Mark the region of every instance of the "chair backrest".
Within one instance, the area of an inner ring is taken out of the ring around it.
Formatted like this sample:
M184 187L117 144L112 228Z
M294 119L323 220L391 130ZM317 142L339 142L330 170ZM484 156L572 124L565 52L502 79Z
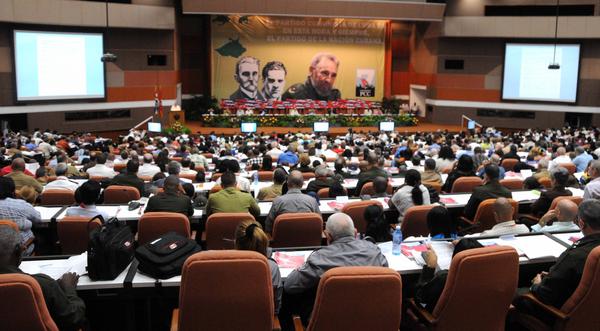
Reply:
M500 165L507 171L513 171L515 166L519 161L520 160L514 159L503 159Z
M546 177L543 177L538 180L539 184L543 186L545 188L550 188L552 187L552 183L550 178Z
M24 274L0 274L0 308L0 318L3 330L51 331L58 331L59 329L52 319L46 305L41 288L37 281L31 276Z
M423 185L433 188L437 193L441 193L442 189L442 184L434 182L423 182Z
M463 251L457 254L452 260L445 286L435 307L432 314L439 329L450 330L504 330L505 318L517 287L519 268L518 254L514 248L506 246L492 246ZM465 307L469 307L469 318L464 318Z
M473 221L479 224L478 231L483 231L491 229L496 223L493 212L493 205L496 199L487 199L482 201L478 207L475 215ZM508 199L511 204L513 208L513 219L516 219L518 212L518 202L512 199Z
M259 181L273 181L274 175L274 171L258 171L258 177Z
M182 178L188 179L192 181L192 182L196 182L196 174L188 173L184 174L179 174L179 177Z
M221 185L215 185L211 188L210 193L213 194L211 193L216 193L222 190L222 189Z
M169 232L175 232L185 237L190 238L191 234L190 227L190 223L188 218L185 214L170 212L149 212L143 214L140 218L138 224L138 244L141 245L154 240L163 235Z
M378 205L383 207L379 201L375 200L367 200L365 201L360 201L352 202L345 204L341 211L342 212L348 214L352 218L355 227L359 233L365 233L367 225L366 221L364 218L364 212L367 207L373 205Z
M420 205L418 206L413 206L407 209L403 220L401 226L401 230L404 237L417 236L429 236L429 230L427 224L427 215L432 208L436 207L436 205Z
M321 188L317 193L318 197L322 199L325 198L329 198L329 188ZM345 188L343 188L343 191L346 196L348 195L347 189Z
M113 166L113 170L116 172L121 172L121 170L125 169L127 165L127 163L114 163Z
M211 180L214 181L215 181L222 176L222 173L214 173L212 176Z
M254 221L255 219L250 213L216 213L209 216L206 223L206 243L207 249L212 250L232 249L234 247L233 242L235 235L235 231L239 223L248 220Z
M523 184L524 184L523 180L516 178L512 178L508 179L503 179L499 181L501 185L505 187L510 190L522 190L523 188Z
M14 221L10 220L0 220L0 226L9 226L15 230L15 231L19 232L19 228L17 224Z
M400 325L402 292L402 283L400 275L395 271L389 268L379 267L355 267L339 267L331 269L322 276L318 288L312 315L308 328L309 331L332 330L343 330L348 331L357 330L398 330Z
M302 174L304 181L306 181L310 179L315 178L315 174L312 172L306 172L302 173Z
M582 201L583 201L583 197L573 196L559 196L553 199L550 207L549 210L551 210L555 209L558 203L562 200L569 200L573 202L579 206Z
M568 170L570 174L574 174L575 173L577 169L575 164L570 162L566 163L560 163L559 166L562 167L563 167Z
M455 180L453 184L451 189L451 193L472 192L474 188L483 184L483 183L482 179L476 176L468 176L464 177L461 177Z
M90 178L89 179L94 181L101 182L101 181L109 179L108 177L100 176L90 176Z
M40 203L42 206L55 205L61 205L66 206L75 204L74 192L68 189L45 189L40 196Z
M320 246L322 241L323 221L321 216L317 213L287 213L279 215L275 220L273 227L273 233L271 247L297 247Z
M360 193L361 197L363 195L371 195L371 196L376 194L373 184L373 182L366 182L362 187ZM388 182L386 190L387 195L388 194L392 194L393 192L393 188L390 182Z
M104 190L104 203L108 203L123 204L128 203L133 200L137 200L140 199L140 193L136 188L131 186L111 185Z
M600 316L597 309L600 296L600 245L591 251L587 258L582 276L578 286L570 297L563 305L561 309L569 318L555 327L555 330L588 330L597 329L600 324Z
M182 271L181 285L179 297L179 319L178 323L179 331L196 330L221 330L272 331L273 325L274 303L270 269L266 258L257 252L249 251L229 251L206 251L195 254L189 257L184 264Z
M89 239L89 234L93 229L101 227L103 223L98 219L90 220L90 217L72 216L65 216L57 222L57 233L61 248L62 254L80 254L87 250Z

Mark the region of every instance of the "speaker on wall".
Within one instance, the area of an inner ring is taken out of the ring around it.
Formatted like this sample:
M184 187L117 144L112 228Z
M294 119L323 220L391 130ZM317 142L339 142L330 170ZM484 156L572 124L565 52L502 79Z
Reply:
M147 56L147 65L150 66L166 66L167 62L167 56L165 55L156 55L150 54L148 55Z

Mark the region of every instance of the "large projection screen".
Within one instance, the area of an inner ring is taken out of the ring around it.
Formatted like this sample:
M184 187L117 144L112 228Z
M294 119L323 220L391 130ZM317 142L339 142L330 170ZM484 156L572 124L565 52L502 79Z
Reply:
M76 99L101 99L105 97L105 89L104 66L101 60L103 53L103 35L99 33L76 33L14 30L14 51L17 94L17 101L61 100Z
M511 43L507 43L505 49L504 68L502 92L502 99L509 100L575 103L577 98L577 92L580 56L580 44L556 44L556 57L553 61L555 44ZM549 69L548 66L554 62L560 64L560 69Z

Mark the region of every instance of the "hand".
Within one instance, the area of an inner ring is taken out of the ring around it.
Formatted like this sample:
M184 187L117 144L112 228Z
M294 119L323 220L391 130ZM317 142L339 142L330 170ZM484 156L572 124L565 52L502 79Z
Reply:
M554 210L549 210L546 214L541 217L538 223L540 226L544 227L548 222L557 217L557 213L555 208Z
M65 289L70 288L75 288L78 282L79 277L76 273L72 272L67 272L57 281L61 287L61 288Z
M532 281L532 285L536 285L540 283L541 283L542 279L549 273L546 272L542 272L538 274L537 274Z
M431 247L429 244L428 247L427 251L422 252L422 256L424 260L429 268L436 268L437 266L437 256L435 252Z

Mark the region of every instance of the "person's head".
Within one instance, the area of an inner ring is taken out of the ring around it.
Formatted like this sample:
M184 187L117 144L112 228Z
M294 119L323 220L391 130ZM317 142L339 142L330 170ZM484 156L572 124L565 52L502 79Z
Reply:
M578 208L577 204L570 200L566 199L562 199L557 203L556 208L556 217L559 222L576 222L577 218Z
M557 167L551 171L551 178L552 186L557 189L563 189L567 184L568 179L569 181L569 171L563 167Z
M346 162L344 158L339 158L334 161L334 169L339 172L343 170L343 169L346 165Z
M188 158L183 158L181 162L181 166L185 168L190 168L191 164L191 160Z
M263 157L262 168L263 170L268 171L272 170L272 162L273 164L272 157L269 155L264 155Z
M373 183L373 187L376 194L385 194L388 186L388 182L386 178L379 176L378 176L374 178Z
M493 205L493 212L495 217L496 223L500 223L509 221L513 220L513 214L514 210L509 200L503 197L499 197L501 198L497 198Z
M562 156L566 154L566 149L563 147L559 147L556 151L557 156Z
M455 231L453 225L451 216L449 212L445 207L441 206L436 206L429 211L427 215L427 225L429 232L432 237L441 234L446 238L450 238Z
M94 205L100 196L101 190L101 186L99 182L92 180L88 180L81 185L75 192L75 199L77 203L85 205Z
M339 65L339 61L335 55L328 53L317 53L312 60L309 69L309 77L312 85L320 96L328 96L332 89L336 79Z
M591 178L596 178L600 177L600 160L593 160L589 165L589 174Z
M163 186L165 192L170 193L174 193L179 191L180 180L179 179L176 175L169 175L169 176L165 178Z
M384 212L382 206L378 205L371 205L366 208L365 207L364 215L364 219L365 219L367 223L371 223L376 222L381 218L383 217Z
M430 158L429 158L425 160L424 169L428 171L434 171L436 168L436 163L434 159Z
M301 167L306 167L310 166L311 161L309 155L306 153L302 153L299 158L299 163Z
M288 190L293 189L301 189L303 185L304 181L303 175L300 171L294 170L289 175L287 179L287 182Z
M46 167L40 167L36 170L35 174L35 178L42 178L47 176L47 171Z
M139 161L134 159L132 159L128 161L126 166L128 175L129 174L137 174L137 173L139 169Z
M352 218L348 215L344 213L339 212L331 215L328 219L326 223L326 228L325 233L329 244L341 238L346 237L352 237L356 235L356 231Z
M438 152L438 157L441 159L453 160L455 159L455 155L450 146L445 145L441 147L439 153Z
M104 153L96 153L96 164L105 164L107 160L107 155Z
M287 174L285 170L280 168L277 168L273 173L273 179L275 184L279 185L283 185L285 182L287 178Z
M490 163L494 164L498 166L500 165L501 161L501 159L499 155L495 153L491 155L490 159Z
M10 266L17 267L19 266L21 259L21 255L24 249L20 237L19 232L12 227L7 225L0 225L0 267Z
M67 163L58 163L55 168L55 172L56 176L65 176L67 173L68 168L66 164Z
M195 198L194 197L195 191L193 184L189 183L184 183L183 182L182 187L186 195L191 199Z
M579 146L575 148L575 151L576 155L580 155L585 153L585 149L583 147Z
M125 160L125 159L129 158L127 157L129 156L127 151L126 150L122 150L120 154L121 159Z
M11 169L14 171L24 171L25 169L25 161L21 158L16 158L12 161L11 165Z
M15 198L15 184L12 178L3 176L1 177L0 178L0 200L6 199L7 198Z
M257 252L267 256L267 250L269 242L268 236L267 236L258 222L248 220L240 223L235 230L235 241L234 245L236 250L248 250Z
M587 236L588 235L593 233L600 232L600 200L594 199L589 199L584 201L579 205L578 214L578 225L582 230L583 234Z
M152 182L162 179L166 178L165 174L162 172L157 172L157 173L153 175L152 180Z
M411 193L412 199L414 205L423 205L423 194L420 187L421 185L421 175L416 169L411 169L406 172L405 179L405 184L412 187Z
M236 64L236 70L234 78L241 88L251 92L256 92L258 85L259 73L260 61L256 58L249 56L245 56L240 58Z
M459 240L455 246L453 252L453 257L459 253L466 250L471 249L477 248L481 248L485 247L474 238L464 238L460 240Z
M474 170L474 163L472 157L468 155L464 154L459 158L457 165L457 170L463 172L473 172Z
M496 165L491 163L487 165L486 165L484 169L485 176L487 180L488 181L497 181L499 180L500 172L499 167Z
M318 178L324 178L328 177L329 173L329 169L325 165L321 165L317 167L316 166L314 173L315 171L315 177Z
M264 97L268 100L277 100L281 98L284 88L286 80L287 71L283 63L278 61L271 61L266 64L263 68L262 72Z
M153 162L153 158L152 154L146 153L145 155L144 153L143 160L144 164L151 164Z
M181 165L179 162L175 161L170 161L167 166L167 171L169 175L173 175L178 176L181 170Z
M21 189L16 190L15 194L17 198L24 200L31 204L34 204L38 196L38 194L32 186L26 185L19 188Z
M223 188L236 187L237 184L236 179L235 173L234 173L230 171L226 171L221 177L221 184Z

